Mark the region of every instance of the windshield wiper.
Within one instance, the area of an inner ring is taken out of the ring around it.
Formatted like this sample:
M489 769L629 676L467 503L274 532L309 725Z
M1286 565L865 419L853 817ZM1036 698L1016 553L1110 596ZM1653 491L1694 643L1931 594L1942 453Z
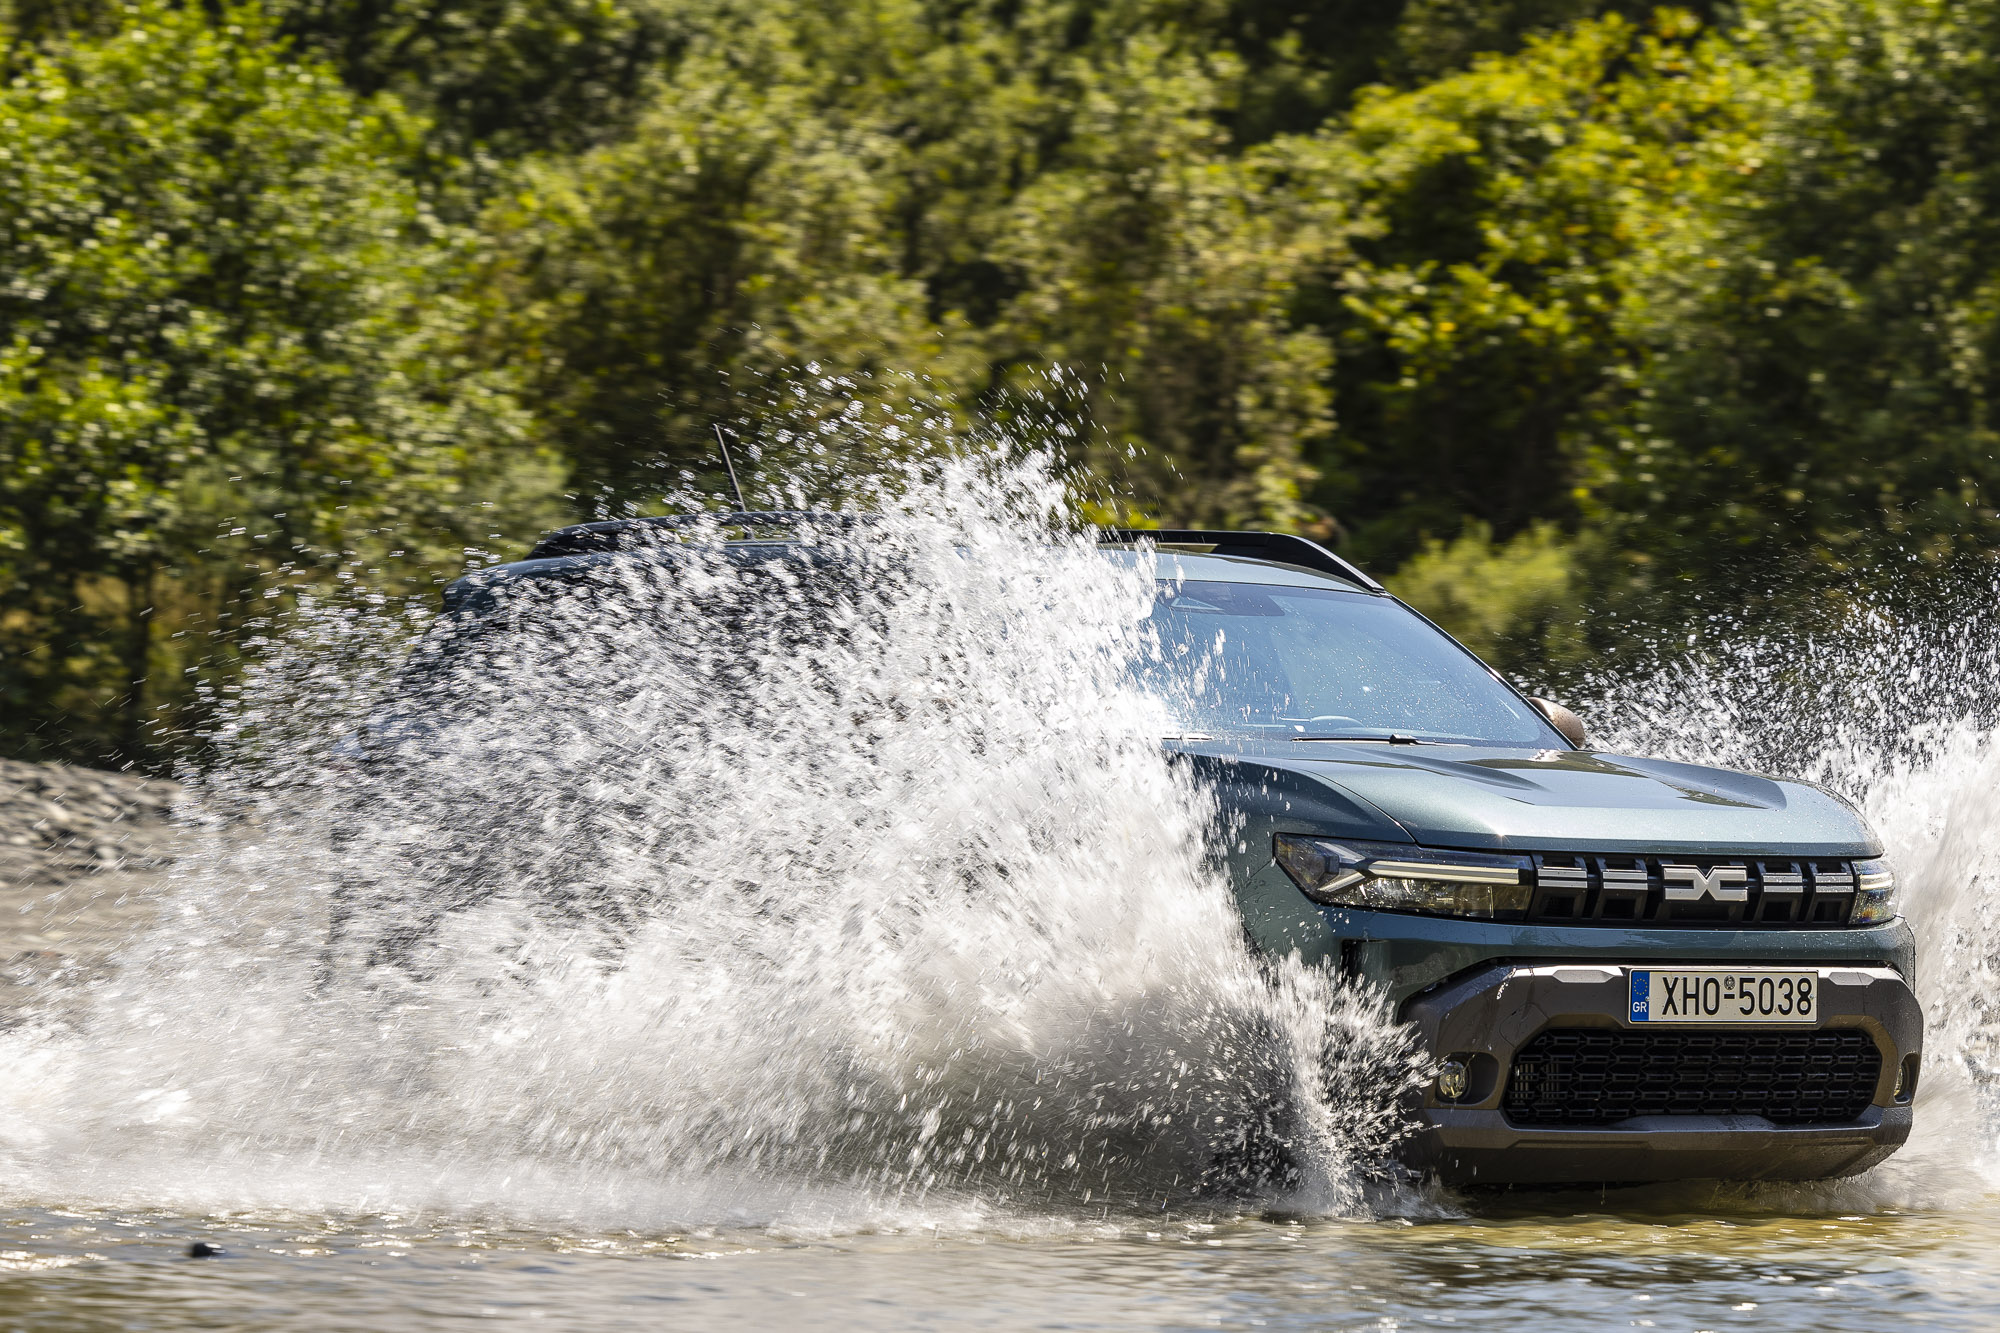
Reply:
M1405 734L1392 733L1388 735L1320 735L1294 736L1289 739L1295 742L1305 741L1312 742L1364 742L1405 745L1442 744L1443 742L1429 741Z

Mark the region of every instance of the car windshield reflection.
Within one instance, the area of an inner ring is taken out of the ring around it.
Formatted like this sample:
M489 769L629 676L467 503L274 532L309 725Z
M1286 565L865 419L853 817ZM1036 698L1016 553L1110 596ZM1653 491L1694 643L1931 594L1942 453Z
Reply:
M1148 624L1148 643L1139 668L1140 683L1169 709L1181 734L1542 748L1551 745L1552 730L1533 708L1470 654L1407 608L1389 598L1328 588L1185 581L1161 584Z

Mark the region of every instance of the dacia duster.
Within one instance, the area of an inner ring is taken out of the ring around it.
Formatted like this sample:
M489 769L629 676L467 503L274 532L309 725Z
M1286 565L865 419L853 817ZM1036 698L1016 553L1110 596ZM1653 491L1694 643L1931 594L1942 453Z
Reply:
M1814 785L1692 764L1594 751L1569 711L1526 694L1342 557L1302 537L1256 532L1104 530L1106 558L1152 564L1158 584L1151 625L1159 646L1142 673L1173 718L1167 749L1213 791L1229 828L1227 866L1249 942L1267 956L1295 955L1376 990L1428 1048L1430 1080L1407 1108L1417 1124L1405 1150L1412 1166L1461 1184L1640 1182L1696 1178L1805 1180L1857 1173L1889 1156L1910 1134L1922 1043L1913 945L1878 838L1849 803ZM447 590L447 608L486 597L498 583L543 577L673 538L690 520L667 518L588 523L548 534L525 561L480 572ZM734 513L711 520L741 528L784 526L812 516ZM785 541L729 542L740 563L780 558Z

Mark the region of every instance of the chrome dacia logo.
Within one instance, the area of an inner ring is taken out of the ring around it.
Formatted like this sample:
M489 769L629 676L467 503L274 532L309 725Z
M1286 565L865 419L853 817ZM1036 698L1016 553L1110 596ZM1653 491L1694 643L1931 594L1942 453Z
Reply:
M1706 897L1718 902L1746 902L1748 898L1747 873L1743 867L1717 866L1705 872L1693 866L1663 865L1662 870L1666 899L1672 901L1698 901Z

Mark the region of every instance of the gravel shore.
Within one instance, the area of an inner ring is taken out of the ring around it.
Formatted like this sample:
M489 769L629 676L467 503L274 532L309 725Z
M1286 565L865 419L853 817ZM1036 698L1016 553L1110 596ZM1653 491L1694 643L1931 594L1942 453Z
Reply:
M109 871L146 870L171 857L172 833L166 821L182 790L171 781L70 766L0 760L0 886L8 891L59 886Z
M93 973L153 908L153 891L183 836L168 820L182 789L170 781L77 767L0 760L0 1025L26 1005L32 989L60 974Z

